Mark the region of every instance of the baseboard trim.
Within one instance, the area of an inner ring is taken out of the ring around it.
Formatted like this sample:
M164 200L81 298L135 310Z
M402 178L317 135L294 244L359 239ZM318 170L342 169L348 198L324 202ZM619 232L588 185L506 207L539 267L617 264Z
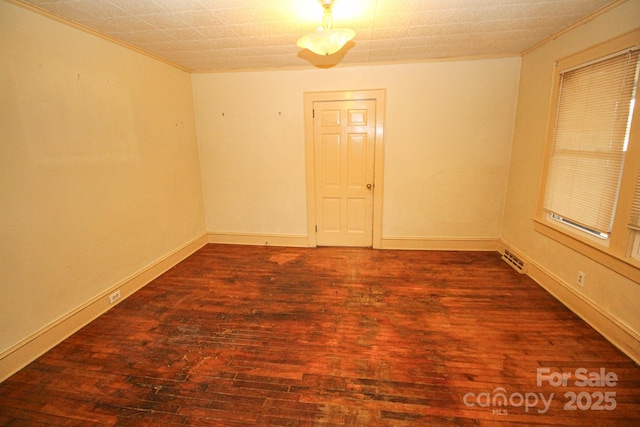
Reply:
M499 251L502 246L498 238L441 238L419 237L383 237L381 249L402 250L444 250L467 251Z
M636 363L640 365L640 335L612 316L598 305L583 295L557 276L506 243L502 241L503 247L517 254L528 265L527 274L530 277L559 301L593 328Z
M113 286L99 295L88 301L0 354L0 383L76 332L168 270L207 244L207 234L202 234ZM109 295L118 289L122 298L112 305L109 302Z
M290 235L270 234L248 233L235 233L213 232L207 232L208 243L227 244L249 245L270 246L309 247L309 242L306 235Z
M449 250L472 251L499 251L503 247L498 238L440 238L418 237L388 237L383 239L380 249L399 250ZM208 232L208 243L249 245L272 246L309 247L309 238L305 235L282 235L276 234L242 233Z

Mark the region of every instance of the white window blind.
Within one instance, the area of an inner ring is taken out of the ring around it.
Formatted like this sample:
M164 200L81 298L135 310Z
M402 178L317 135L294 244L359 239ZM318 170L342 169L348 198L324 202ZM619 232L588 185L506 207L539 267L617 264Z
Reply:
M613 55L563 72L561 78L552 148L546 185L544 208L556 218L601 236L606 237L611 230L627 142L630 113L637 79L638 49Z
M632 205L632 210L630 222L628 226L630 228L637 231L640 231L640 171L638 175L634 195Z

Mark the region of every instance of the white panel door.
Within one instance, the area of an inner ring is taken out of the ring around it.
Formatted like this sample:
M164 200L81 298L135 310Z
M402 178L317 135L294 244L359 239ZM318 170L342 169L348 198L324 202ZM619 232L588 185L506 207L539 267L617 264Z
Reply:
M376 109L375 100L363 100L361 101L323 101L314 103L314 140L316 216L317 226L317 244L323 246L353 246L368 247L373 245L373 200Z

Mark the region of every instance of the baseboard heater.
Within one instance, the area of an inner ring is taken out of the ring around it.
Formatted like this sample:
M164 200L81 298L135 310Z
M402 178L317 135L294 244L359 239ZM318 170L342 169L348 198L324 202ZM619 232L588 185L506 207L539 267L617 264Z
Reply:
M503 255L502 259L519 273L522 274L526 274L526 270L527 271L525 262L522 260L512 252L506 249Z

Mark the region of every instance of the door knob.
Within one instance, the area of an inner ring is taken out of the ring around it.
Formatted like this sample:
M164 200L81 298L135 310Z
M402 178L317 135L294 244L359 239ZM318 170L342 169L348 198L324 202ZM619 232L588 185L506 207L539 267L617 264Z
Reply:
M372 184L367 184L367 189L371 189L372 188Z

